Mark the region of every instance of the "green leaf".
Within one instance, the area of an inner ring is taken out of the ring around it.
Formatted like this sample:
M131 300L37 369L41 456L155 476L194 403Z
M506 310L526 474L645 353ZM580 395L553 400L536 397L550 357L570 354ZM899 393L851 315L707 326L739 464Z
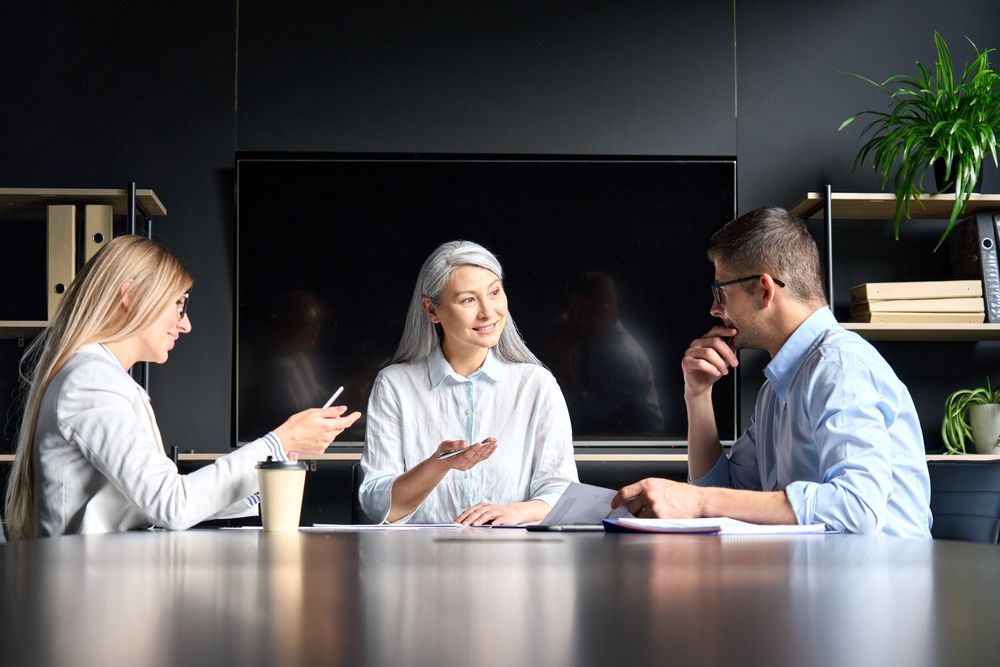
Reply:
M948 178L955 177L957 193L949 224L941 240L950 232L960 211L965 207L984 159L988 155L998 164L997 138L1000 134L1000 75L990 67L989 57L996 49L980 49L966 37L976 56L969 62L964 63L959 78L955 75L954 64L946 41L936 30L933 35L936 59L930 70L918 61L916 74L893 74L880 82L858 73L846 73L882 91L889 101L887 111L872 109L859 112L846 119L837 130L842 130L863 114L870 117L858 137L861 146L855 156L854 170L870 159L884 191L890 181L897 200L893 218L894 232L898 238L902 217L909 217L911 204L915 201L923 208L919 197L926 193L924 182L929 167L935 160L944 159Z

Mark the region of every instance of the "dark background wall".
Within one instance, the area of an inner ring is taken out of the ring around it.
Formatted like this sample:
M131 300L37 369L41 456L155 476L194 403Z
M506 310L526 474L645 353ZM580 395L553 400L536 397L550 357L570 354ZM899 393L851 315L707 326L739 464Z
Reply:
M740 212L762 205L793 205L805 192L828 182L841 191L878 191L871 170L850 171L858 130L835 132L841 120L856 110L883 105L878 93L837 70L857 71L880 78L933 60L932 30L942 31L960 62L970 54L963 35L983 46L1000 45L1000 15L993 0L919 1L630 3L298 2L158 3L143 1L77 5L51 2L3 3L0 39L0 185L11 187L121 187L131 179L156 191L170 211L154 233L181 256L197 279L192 304L194 331L150 377L153 399L166 442L188 450L219 451L229 446L231 377L234 225L232 174L236 150L388 151L736 156ZM895 243L885 223L852 223L837 228L838 292L857 281L946 277L945 260L930 253L939 223L912 223ZM937 427L945 394L1000 370L1000 345L993 343L935 345L891 343L880 346L918 400L929 448L938 448ZM14 342L0 340L0 406L4 406L16 380ZM752 404L761 359L749 357L744 401ZM991 165L983 191L998 192L1000 179Z

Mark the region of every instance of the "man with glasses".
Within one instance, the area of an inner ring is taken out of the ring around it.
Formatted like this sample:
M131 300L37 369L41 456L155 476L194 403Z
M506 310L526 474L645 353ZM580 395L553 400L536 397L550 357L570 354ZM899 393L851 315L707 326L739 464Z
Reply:
M727 224L712 236L708 254L716 269L711 314L723 321L691 344L682 361L688 419L690 485L652 478L622 488L612 504L627 505L635 516L668 518L725 516L761 524L824 524L837 531L921 538L930 538L929 480L921 431L914 405L906 388L879 353L867 341L839 326L827 305L822 286L818 250L803 221L780 208L757 209ZM711 386L738 364L737 349L765 349L772 359L764 371L767 381L758 395L752 422L727 455L720 443L712 405Z

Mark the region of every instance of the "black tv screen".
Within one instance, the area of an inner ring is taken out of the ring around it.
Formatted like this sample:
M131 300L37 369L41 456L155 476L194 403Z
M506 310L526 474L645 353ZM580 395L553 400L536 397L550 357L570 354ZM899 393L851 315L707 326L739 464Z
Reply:
M705 252L710 235L735 215L735 161L698 159L447 155L237 155L237 297L235 423L238 443L256 438L297 410L321 405L340 384L346 389L339 401L364 412L375 374L388 363L397 346L418 272L427 255L442 242L460 239L476 241L495 253L503 266L510 313L531 349L556 376L569 407L577 444L675 445L687 437L680 359L692 339L709 329L713 271ZM737 425L734 382L728 378L719 382L714 394L720 438L732 439ZM363 441L364 420L336 444Z

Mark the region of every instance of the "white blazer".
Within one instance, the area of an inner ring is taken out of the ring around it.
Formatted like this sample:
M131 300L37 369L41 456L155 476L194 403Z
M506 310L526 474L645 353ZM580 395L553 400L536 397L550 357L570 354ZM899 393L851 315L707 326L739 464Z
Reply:
M258 491L255 464L273 453L264 438L251 442L192 473L182 476L165 451L148 396L104 345L85 345L69 359L47 388L40 407L34 445L36 477L37 536L122 531L152 525L170 529L185 529L206 519L244 516L258 513L244 499Z

